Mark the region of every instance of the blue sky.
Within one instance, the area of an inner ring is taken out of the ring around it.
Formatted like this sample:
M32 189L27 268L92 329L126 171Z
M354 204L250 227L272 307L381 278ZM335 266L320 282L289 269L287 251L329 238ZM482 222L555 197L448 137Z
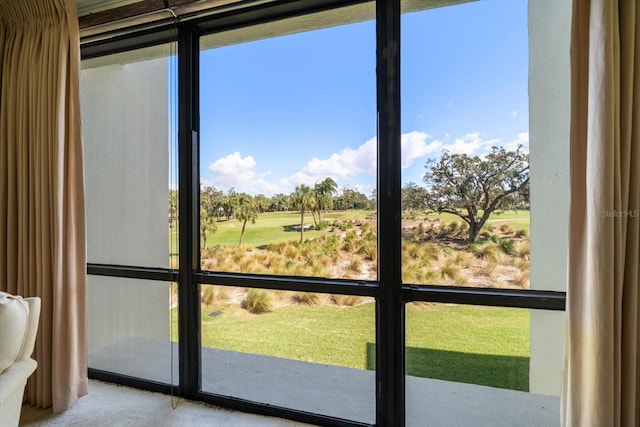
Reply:
M374 187L376 158L375 23L371 21L203 51L201 57L201 183L227 191L230 187L253 194L290 193L300 183L312 185L330 175L342 187L354 187L368 195ZM459 153L482 154L495 145L528 144L528 107L527 84L528 58L526 0L490 0L402 15L402 181L421 183L426 159L437 157L443 148Z

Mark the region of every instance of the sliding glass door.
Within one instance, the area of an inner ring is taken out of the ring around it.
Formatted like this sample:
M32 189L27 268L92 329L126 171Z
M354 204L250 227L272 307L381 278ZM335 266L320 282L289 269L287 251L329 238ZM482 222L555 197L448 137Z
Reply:
M88 262L120 277L88 275L88 365L92 369L168 384L177 384L177 357L172 358L177 331L171 336L177 304L176 285L168 281L147 280L153 277L135 276L132 271L140 268L166 270L177 267L177 201L175 172L176 168L174 110L172 106L175 73L173 69L175 45L165 44L145 49L105 56L84 62L81 74L83 133L85 147Z
M508 402L505 426L522 416L545 423L557 412L564 286L561 261L553 265L546 253L564 225L533 226L549 218L534 200L551 201L548 176L564 177L568 168L557 140L533 136L551 125L533 116L554 98L540 89L529 98L528 84L546 85L540 65L528 44L544 28L541 10L529 17L527 2L452 2L303 0L294 2L241 2L182 17L179 21L85 44L82 83L87 192L89 368L91 377L172 393L218 405L322 425L382 426L463 424L496 420L496 401ZM556 202L555 219L567 211Z

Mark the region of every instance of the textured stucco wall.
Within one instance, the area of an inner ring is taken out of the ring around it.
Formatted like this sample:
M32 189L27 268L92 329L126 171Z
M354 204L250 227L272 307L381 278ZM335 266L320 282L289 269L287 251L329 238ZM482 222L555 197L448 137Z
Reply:
M529 2L529 36L530 64L529 83L530 117L531 211L531 289L566 291L569 206L569 152L570 86L569 62L571 0L535 0ZM531 310L531 337L530 392L556 395L560 392L565 330L565 312L555 312Z

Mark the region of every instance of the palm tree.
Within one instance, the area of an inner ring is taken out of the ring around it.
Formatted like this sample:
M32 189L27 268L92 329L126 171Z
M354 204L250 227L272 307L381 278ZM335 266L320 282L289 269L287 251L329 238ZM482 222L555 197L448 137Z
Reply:
M236 216L237 219L242 222L242 228L239 242L239 246L243 245L242 244L244 235L247 222L254 224L257 218L257 209L253 199L251 196L245 193L240 193L242 194L237 195Z
M214 234L217 230L217 226L213 217L208 215L207 210L201 207L200 214L200 228L203 244L203 249L207 249L207 233Z
M302 184L297 186L293 195L292 196L292 201L295 208L299 210L301 215L300 230L301 235L300 242L303 242L304 238L304 215L305 211L311 210L314 206L315 198L313 190L307 185Z
M331 177L327 177L322 181L316 184L314 188L317 201L316 207L318 212L318 222L322 224L321 214L323 210L326 211L331 205L332 199L332 195L337 192L337 183Z

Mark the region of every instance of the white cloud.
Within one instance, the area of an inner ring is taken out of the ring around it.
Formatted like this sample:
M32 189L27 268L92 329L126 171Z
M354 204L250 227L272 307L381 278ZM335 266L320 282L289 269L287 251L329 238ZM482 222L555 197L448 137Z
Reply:
M368 140L356 149L346 148L339 152L332 154L329 158L325 159L312 158L302 170L297 175L301 180L304 175L312 180L323 179L329 176L334 177L334 179L346 179L361 174L375 174L376 168L376 139L375 137Z
M506 150L513 151L517 149L521 144L523 147L523 151L528 153L529 145L529 132L522 132L518 133L516 139L508 143L503 145Z
M240 182L253 180L255 177L255 169L256 163L254 158L249 155L243 158L237 151L219 159L209 166L209 171L214 175L214 183L228 187L234 187Z
M213 177L212 184L219 187L228 189L232 187L237 191L255 194L263 193L268 194L273 194L279 191L280 187L276 184L267 181L262 177L270 175L270 171L258 176L255 171L256 163L255 159L250 155L243 158L239 152L235 152L217 160L208 167Z
M200 178L200 187L207 187L212 185L209 181L203 178Z
M523 133L518 133L517 137L518 138L511 143L527 145L529 144L529 133L527 132L521 132Z
M512 111L507 114L508 116L513 118L517 117L518 113L517 110L514 110Z
M503 147L507 150L512 151L516 150L521 144L526 152L528 151L529 137L529 132L524 132L518 133L515 139L507 143L503 143L501 139L496 138L487 140L483 140L480 133L476 132L464 135L462 138L455 139L453 143L445 145L444 148L453 154L482 155L486 154L493 146Z
M353 184L355 185L350 185L349 188L352 188L368 197L370 196L374 189L376 189L376 184Z
M289 181L295 185L302 184L310 185L329 176L339 181L348 179L358 175L364 174L375 176L377 159L377 138L373 137L355 149L347 148L324 159L312 158L301 171L290 177ZM426 143L431 136L423 132L414 131L401 135L401 167L406 168L412 165L415 160L440 150L444 144L440 141L436 140Z
M427 141L431 136L423 132L414 131L401 136L401 166L403 169L413 165L414 160L428 155L435 152L439 152L443 146L442 142L438 140L434 140L427 145Z
M498 145L500 139L492 139L485 141L480 137L480 133L476 132L467 134L460 138L455 139L453 144L449 144L443 147L453 154L460 154L475 155L494 145Z

